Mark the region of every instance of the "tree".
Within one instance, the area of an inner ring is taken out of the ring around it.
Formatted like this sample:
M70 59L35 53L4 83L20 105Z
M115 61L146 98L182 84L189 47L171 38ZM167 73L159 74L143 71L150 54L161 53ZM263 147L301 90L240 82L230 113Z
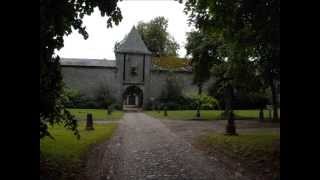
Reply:
M235 92L240 90L244 91L248 93L254 91L256 91L259 86L259 80L255 73L255 68L252 62L245 58L245 55L243 58L239 57L233 57L238 60L231 59L232 57L230 57L226 60L224 60L219 63L214 64L211 70L214 77L215 77L215 81L213 85L215 87L214 90L218 94L222 94L224 98L225 108L225 114L228 118L228 123L226 129L226 134L231 135L236 135L236 130L234 120L234 115L233 110L234 104Z
M160 16L155 18L148 22L139 22L137 26L137 29L147 47L152 53L155 56L177 56L177 52L179 48L179 45L174 39L167 31L168 24L168 20L165 18Z
M160 103L164 103L162 104L169 107L166 108L174 107L180 103L178 102L182 99L183 99L182 87L180 85L178 80L175 75L171 72L170 72L165 80L165 83L162 90L160 95L157 99Z
M95 99L98 104L98 106L104 108L108 109L110 105L111 106L115 101L115 98L113 97L111 92L108 86L109 85L103 84L105 83L100 83L100 85L96 92L96 94Z
M193 67L194 78L193 79L193 83L197 85L198 87L198 94L201 95L202 91L202 87L205 82L210 79L210 70L217 57L217 49L220 45L220 42L217 36L213 36L217 34L213 34L209 35L201 31L194 31L187 33L187 42L186 46L187 54L192 56L191 62ZM197 117L200 117L200 109L201 103L198 103Z
M113 23L117 25L122 19L121 11L117 6L118 0L101 1L97 0L40 0L40 138L51 135L48 131L48 124L52 124L62 122L64 123L66 128L73 130L77 135L76 122L72 115L67 111L64 105L66 101L63 92L63 85L59 57L55 53L55 51L61 49L64 44L63 37L71 33L72 29L76 30L86 39L89 37L85 27L83 24L82 20L85 15L90 15L96 7L100 10L101 16L108 16L107 27L112 27Z
M212 76L214 77L215 81L213 85L215 88L212 90L223 96L225 104L225 112L228 117L228 124L225 132L230 135L235 135L236 131L234 123L233 107L235 90L240 90L247 91L255 89L257 87L258 79L255 73L255 64L249 60L252 51L243 51L239 45L235 43L231 43L225 40L224 36L218 31L205 31L201 29L188 34L187 53L192 55L192 60L194 75L194 83L198 83L199 87ZM201 88L199 88L199 94L201 94Z
M173 74L169 74L167 78L166 77L165 85L163 89L162 94L161 96L164 101L165 102L169 102L170 100L174 100L179 97L182 96L182 91L181 87L178 82L178 81L174 75Z
M274 112L274 120L278 120L277 108L278 104L277 103L275 81L280 79L280 0L246 0L242 1L226 0L214 0L210 1L204 0L188 0L186 3L185 11L189 16L190 23L194 23L197 27L206 31L211 31L220 32L226 41L232 44L237 44L239 50L244 52L249 50L251 53L251 57L256 57L255 59L258 63L266 83L270 86L272 93L272 97Z

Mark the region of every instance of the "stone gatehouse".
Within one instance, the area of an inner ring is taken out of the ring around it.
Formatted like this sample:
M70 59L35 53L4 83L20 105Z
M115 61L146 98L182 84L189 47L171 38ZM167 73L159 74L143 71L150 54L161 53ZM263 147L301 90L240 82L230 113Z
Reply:
M158 64L147 48L134 26L130 32L115 51L116 60L94 59L83 59L61 58L61 62L63 79L67 86L78 91L88 97L93 97L99 88L107 86L118 103L126 105L130 105L143 106L159 96L168 76L173 74L179 84L182 88L184 93L194 92L198 89L192 82L193 77L191 67L187 64L178 68L172 69L165 68ZM206 90L206 84L203 89Z

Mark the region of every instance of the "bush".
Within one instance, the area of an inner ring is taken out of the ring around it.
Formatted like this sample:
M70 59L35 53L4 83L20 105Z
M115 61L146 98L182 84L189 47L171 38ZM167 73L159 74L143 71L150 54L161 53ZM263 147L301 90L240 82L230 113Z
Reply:
M246 93L241 92L237 93L234 99L234 105L233 103L234 109L258 109L263 108L268 104L268 100L267 96L261 93L255 92L257 93Z
M177 110L184 109L186 99L185 101L185 99L182 94L182 89L178 81L174 75L172 74L170 74L166 80L166 83L162 90L161 94L154 102L154 104L153 104L147 104L147 109L152 109L155 104L157 107L157 109L162 109L166 106L167 110Z
M144 109L147 110L153 110L153 103L156 104L156 102L149 101L144 105Z
M95 98L96 102L100 108L107 108L112 104L115 102L115 98L112 96L110 91L108 87L109 86L103 85L101 85L98 89L96 93L96 94Z
M195 94L193 95L184 96L180 96L170 99L161 99L161 97L156 100L158 101L155 101L155 105L158 109L162 110L166 106L168 111L169 110L193 110L197 109L198 103L200 99L201 103L202 103L200 109L202 110L206 110L217 109L218 107L218 101L214 98L204 94L200 96ZM147 106L150 107L149 110L151 110L152 105Z
M113 104L113 108L116 110L122 110L122 104L116 103L117 104Z
M66 98L67 96L67 101L65 105L68 108L96 108L98 107L97 103L93 100L83 95L78 91L73 89L67 88L64 91Z
M190 99L193 101L193 105L194 103L197 109L198 104L201 103L200 109L203 110L212 110L218 107L219 105L218 100L216 100L216 99L212 97L207 95L207 94L202 93L201 95L197 94L193 94L189 95Z
M107 89L100 88L97 92L95 97L94 98L85 96L83 95L78 91L70 88L66 88L64 91L66 98L67 96L67 101L65 105L68 108L82 108L87 109L102 108L106 108L110 105L114 103L114 99L110 94L109 90ZM115 104L114 107L115 109L120 110L122 109L122 105L118 104Z
M233 108L236 109L258 109L265 106L266 104L270 103L268 97L269 96L265 93L259 92L248 92L237 90L235 90L233 105ZM223 92L217 92L216 87L214 86L209 86L209 95L216 98L219 102L220 107L218 108L221 109L221 108L224 109L225 107L225 99L223 95Z

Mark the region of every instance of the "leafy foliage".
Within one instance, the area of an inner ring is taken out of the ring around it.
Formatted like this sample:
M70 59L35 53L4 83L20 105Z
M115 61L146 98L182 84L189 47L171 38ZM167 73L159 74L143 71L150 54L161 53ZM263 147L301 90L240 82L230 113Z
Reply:
M90 15L96 7L100 10L101 16L108 16L107 23L106 21L107 27L112 27L113 23L117 25L122 19L121 11L117 6L118 0L101 1L99 0L72 0L68 1L64 0L40 0L40 138L50 135L48 131L48 123L52 124L62 122L64 122L65 126L78 134L76 130L76 122L70 113L65 108L66 99L63 93L63 87L61 71L59 60L59 56L55 55L56 51L62 48L64 44L63 37L70 34L73 29L76 30L86 39L89 37L85 27L83 24L82 20L85 15Z
M179 45L175 40L167 31L168 24L168 20L161 16L160 17L156 17L149 22L139 22L137 26L137 29L148 49L152 52L154 56L177 56L177 50L179 49Z
M217 50L221 43L219 40L219 37L215 36L211 36L201 31L194 31L187 33L187 43L186 45L187 55L191 55L192 57L191 63L193 67L193 71L194 75L193 83L198 84L196 85L200 86L210 78L210 70L213 65L217 59Z
M162 56L160 57L153 57L152 59L152 63L157 66L161 68L172 70L174 70L184 68L188 68L190 65L190 60L186 59L179 58L174 56Z
M184 109L182 110L170 110L166 119L175 120L192 120L195 116L195 109L190 109L186 110ZM237 120L258 120L259 116L259 110L234 110L235 118ZM221 116L222 115L224 111L222 110L202 110L201 115L202 119L208 121L221 120L226 118ZM163 113L160 113L156 111L146 111L145 113L156 118L160 118L160 119L164 118ZM269 111L265 110L264 111L264 112L267 116L268 112Z
M104 84L101 84L96 93L96 102L97 102L99 107L106 108L108 108L110 105L115 103L115 99L112 95L108 86Z
M188 96L194 101L192 102L200 102L198 103L202 106L200 106L200 109L210 110L211 108L211 110L219 107L219 105L218 100L217 100L214 98L204 93L200 94L192 94Z
M163 87L159 100L165 103L170 103L170 101L174 101L178 99L178 98L182 96L182 88L179 84L178 80L176 78L173 74L171 74L167 77L166 82L164 88Z
M277 103L275 81L280 79L280 0L246 0L242 1L226 0L214 0L210 1L204 0L187 0L186 4L185 11L189 16L189 22L195 24L197 28L208 33L212 33L213 32L221 34L229 50L229 57L231 51L233 58L229 58L230 62L239 58L234 57L240 55L243 57L251 58L257 62L258 70L261 74L261 76L271 89L272 93L273 108L277 110ZM277 118L277 114L275 114L275 118Z

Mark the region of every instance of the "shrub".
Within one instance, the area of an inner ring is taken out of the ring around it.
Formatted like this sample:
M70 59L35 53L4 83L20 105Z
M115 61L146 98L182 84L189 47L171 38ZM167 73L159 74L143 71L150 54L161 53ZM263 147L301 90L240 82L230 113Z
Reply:
M153 110L153 103L157 103L155 102L151 103L153 102L149 101L144 105L144 109L149 110Z
M109 87L107 85L103 85L103 84L97 89L95 99L98 106L98 107L102 108L106 108L106 109L112 104L115 102L115 99L111 94Z
M260 92L248 92L237 90L235 90L234 98L233 103L233 108L236 109L258 109L265 106L266 104L270 103L269 101L268 94ZM225 101L222 90L221 92L217 92L215 88L217 88L216 87L212 85L210 86L209 87L209 95L216 98L219 102L219 109L224 109L225 107Z
M264 108L268 103L268 99L266 95L258 92L248 93L239 92L235 95L234 102L234 109L257 109Z
M118 103L114 104L113 103L113 108L116 110L122 110L122 105Z
M96 93L95 97L88 97L83 95L78 91L70 88L66 88L64 91L67 101L65 105L68 108L90 108L88 109L95 108L106 108L115 102L115 100L111 95L109 89L105 87L101 87ZM114 104L114 108L118 110L122 110L122 105L118 104Z
M66 88L64 91L65 95L67 99L67 101L65 105L68 108L97 108L98 106L96 102L91 98L87 97L83 95L78 91L70 88Z
M202 93L201 95L197 94L190 94L189 96L191 100L192 100L196 107L199 103L201 104L200 109L203 110L211 110L217 108L219 105L218 100L212 97L207 95L207 94Z
M182 89L178 81L174 75L172 74L170 74L166 80L166 82L164 88L163 88L160 96L156 99L155 103L157 104L157 108L163 109L164 106L168 107L167 108L167 110L180 110L185 108L188 102L185 98L182 93ZM152 109L152 105L150 105L150 106Z

